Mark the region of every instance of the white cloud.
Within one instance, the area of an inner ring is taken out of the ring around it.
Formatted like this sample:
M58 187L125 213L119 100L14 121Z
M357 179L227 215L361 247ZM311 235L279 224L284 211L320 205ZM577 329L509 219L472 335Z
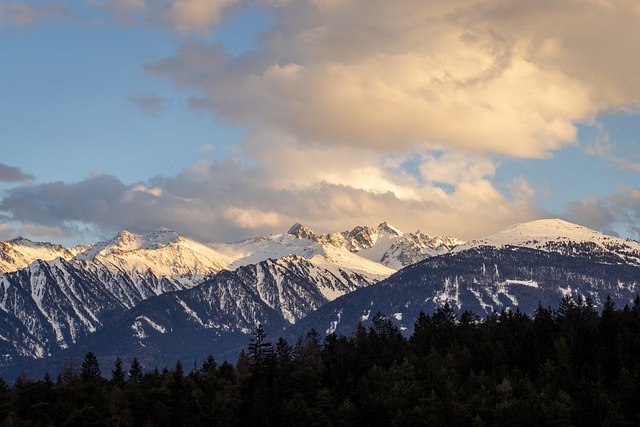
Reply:
M443 1L425 2L414 0L391 2L376 0L352 0L348 1L290 2L279 4L280 23L261 38L262 44L255 54L230 59L219 46L189 41L171 57L148 66L148 70L171 79L178 87L200 90L201 98L193 103L208 109L227 124L275 130L310 143L359 146L389 153L424 145L521 157L544 157L563 146L576 143L576 124L593 120L597 114L614 109L631 108L640 104L640 58L635 53L635 40L640 39L637 8L626 2Z

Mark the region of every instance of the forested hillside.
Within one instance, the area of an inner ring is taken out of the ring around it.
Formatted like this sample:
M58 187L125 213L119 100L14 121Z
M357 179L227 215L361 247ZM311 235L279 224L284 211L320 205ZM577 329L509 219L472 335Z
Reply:
M407 340L388 318L378 312L368 330L361 326L351 337L330 335L323 340L314 330L294 344L281 339L272 339L260 326L235 365L224 362L219 366L213 358L197 362L178 362L170 368L144 369L135 359L125 364L118 359L112 366L101 366L93 353L88 353L77 368L71 360L63 372L35 380L19 377L13 385L0 383L0 415L3 425L107 425L111 426L218 425L356 426L377 425L479 425L638 425L640 417L640 297L632 305L617 309L609 298L599 314L589 300L575 302L567 296L556 311L540 306L533 316L511 311L496 313L482 320L468 311L457 316L447 304L431 315L422 314L416 319L414 334Z

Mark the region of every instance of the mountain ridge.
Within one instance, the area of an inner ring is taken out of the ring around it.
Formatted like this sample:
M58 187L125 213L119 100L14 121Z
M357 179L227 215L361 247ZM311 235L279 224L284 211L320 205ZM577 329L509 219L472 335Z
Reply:
M291 338L305 327L324 332L350 333L348 328L358 321L368 322L377 309L394 319L404 332L409 330L418 310L430 311L447 302L457 310L471 309L482 315L495 310L531 310L539 302L550 303L567 294L601 303L606 292L612 293L617 303L624 304L638 291L640 272L636 241L616 238L559 220L544 220L515 225L499 232L450 248L451 239L422 237L420 232L405 234L385 222L374 228L361 226L345 232L320 235L298 223L288 233L267 235L234 243L198 243L165 228L143 236L123 231L107 242L85 247L76 257L33 262L29 267L0 275L0 369L16 360L69 354L74 351L89 350L115 356L101 341L110 342L113 348L143 351L151 364L160 354L184 357L191 346L205 352L207 342L215 342L218 354L229 354L260 322ZM372 259L383 258L386 254L401 265L400 254L408 260L420 258L398 271ZM206 271L204 264L214 257L219 265ZM416 240L413 253L404 246L405 240ZM438 246L447 252L437 254Z
M0 339L7 343L6 360L16 357L44 357L73 345L80 339L107 325L116 317L154 296L195 288L224 272L235 272L235 283L243 282L253 290L245 296L266 304L280 316L285 324L291 324L332 299L390 276L396 270L335 245L315 242L288 234L267 235L233 244L221 243L201 244L164 227L147 234L138 234L123 230L109 240L70 249L61 246L18 239L3 244L5 259L15 260L0 276L0 310L11 319L0 325ZM18 258L21 249L26 253ZM360 226L361 231L371 230Z

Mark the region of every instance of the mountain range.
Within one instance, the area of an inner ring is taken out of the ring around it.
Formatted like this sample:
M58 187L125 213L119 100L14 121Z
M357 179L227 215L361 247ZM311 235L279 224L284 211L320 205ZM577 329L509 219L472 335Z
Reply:
M419 311L431 312L447 302L458 312L468 310L482 317L496 310L520 310L531 314L538 305L556 307L564 294L600 306L608 295L620 306L632 302L640 280L640 243L603 234L556 218L519 224L498 233L467 242L451 237L432 237L420 232L404 233L387 223L330 234L318 234L298 223L286 233L269 235L234 243L200 243L163 228L144 236L124 231L108 241L71 248L19 238L0 244L0 374L11 375L30 365L55 371L65 359L91 350L106 359L138 357L147 367L160 366L180 361L200 360L208 354L233 359L260 322L274 338L282 334L292 341L312 328L323 333L351 333L358 322L367 324L378 311L387 315L406 333L410 333Z

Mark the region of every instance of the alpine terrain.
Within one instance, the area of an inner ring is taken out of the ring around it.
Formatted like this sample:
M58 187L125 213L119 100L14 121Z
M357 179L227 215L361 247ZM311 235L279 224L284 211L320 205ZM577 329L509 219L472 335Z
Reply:
M422 233L406 234L383 222L377 228L357 227L351 231L320 235L299 224L294 225L288 233L264 236L235 243L200 243L163 228L142 236L124 230L109 241L69 248L20 238L2 243L0 255L2 271L0 278L0 351L3 366L12 366L24 360L48 358L67 348L70 353L83 342L113 352L117 349L128 355L146 347L150 364L160 354L150 349L164 347L163 353L184 356L193 348L200 347L211 352L210 343L216 341L229 349L236 338L244 344L247 335L260 323L281 329L293 324L324 304L340 296L384 279L412 262L449 251L462 241L452 238L432 238ZM149 342L158 334L161 345ZM194 342L182 344L186 336ZM202 341L197 330L208 337ZM176 338L169 338L175 330Z
M588 303L600 309L608 295L619 308L632 303L639 291L640 277L640 242L606 235L556 218L519 224L498 233L459 245L447 254L417 262L374 286L356 291L322 307L299 324L300 331L311 328L328 333L332 332L350 334L358 322L368 323L379 312L386 315L408 334L412 332L416 317L422 311L428 314L447 304L457 313L468 311L482 318L495 311L510 310L533 314L538 306L556 308L563 297L570 297L576 302Z

